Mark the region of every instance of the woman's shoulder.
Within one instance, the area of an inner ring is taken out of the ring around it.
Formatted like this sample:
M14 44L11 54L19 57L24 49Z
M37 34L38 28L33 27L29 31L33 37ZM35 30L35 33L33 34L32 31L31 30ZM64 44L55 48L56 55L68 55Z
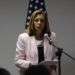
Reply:
M55 32L51 32L51 36L54 37L56 37L56 33Z
M51 34L50 39L54 41L55 39L56 41L56 33L55 32L51 32Z
M20 33L18 37L20 39L27 39L29 37L28 33L24 32L22 33Z
M21 33L18 35L24 37L29 36L28 33L24 32L22 33Z

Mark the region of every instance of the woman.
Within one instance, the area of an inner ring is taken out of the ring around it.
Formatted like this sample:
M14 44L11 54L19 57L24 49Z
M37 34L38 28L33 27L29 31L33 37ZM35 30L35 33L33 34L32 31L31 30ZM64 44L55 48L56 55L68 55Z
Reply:
M16 57L15 58L16 62L16 66L20 68L21 70L21 71L26 69L27 68L28 68L32 65L38 65L39 64L38 53L38 46L41 45L43 46L44 52L44 60L41 61L55 61L56 60L55 49L52 45L50 45L48 40L45 35L45 34L49 34L48 35L52 41L54 41L56 36L55 37L55 33L54 32L50 32L50 29L49 28L47 16L45 12L39 9L39 10L34 11L32 15L29 23L29 28L28 26L27 32L21 33L18 38L18 40L16 46ZM55 63L54 65L53 63L54 67L56 67Z

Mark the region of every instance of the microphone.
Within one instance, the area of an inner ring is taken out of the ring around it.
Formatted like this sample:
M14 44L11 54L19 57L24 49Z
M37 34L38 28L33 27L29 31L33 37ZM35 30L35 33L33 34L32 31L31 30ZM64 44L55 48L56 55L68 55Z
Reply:
M44 37L46 37L49 42L50 45L53 45L53 43L49 36L47 35L49 34L45 34Z
M61 48L55 45L53 41L52 41L48 35L48 34L43 35L48 39L50 45L54 46L57 50L58 49L56 52L56 56L61 56L61 54L63 50L63 48Z

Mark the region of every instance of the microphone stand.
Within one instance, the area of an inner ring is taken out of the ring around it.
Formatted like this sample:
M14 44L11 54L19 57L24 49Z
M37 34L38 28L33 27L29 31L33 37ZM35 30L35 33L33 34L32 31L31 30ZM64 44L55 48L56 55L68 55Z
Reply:
M67 53L64 51L63 52L64 49L57 46L52 42L49 40L50 45L52 45L59 51L56 52L56 56L58 56L58 75L61 75L61 57L62 53L63 53L69 57L73 60L75 61L75 58L71 56Z
M58 75L61 75L61 57L63 49L61 48L56 48L59 50L56 52L56 56L58 56Z

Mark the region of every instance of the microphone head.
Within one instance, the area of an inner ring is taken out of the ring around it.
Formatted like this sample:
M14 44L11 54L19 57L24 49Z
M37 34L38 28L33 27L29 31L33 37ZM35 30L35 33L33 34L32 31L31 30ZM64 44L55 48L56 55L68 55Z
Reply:
M47 32L45 35L44 33L44 37L48 37L48 36Z
M48 39L46 40L48 40L50 45L52 44L52 41L48 35L49 34L44 34L44 37Z

